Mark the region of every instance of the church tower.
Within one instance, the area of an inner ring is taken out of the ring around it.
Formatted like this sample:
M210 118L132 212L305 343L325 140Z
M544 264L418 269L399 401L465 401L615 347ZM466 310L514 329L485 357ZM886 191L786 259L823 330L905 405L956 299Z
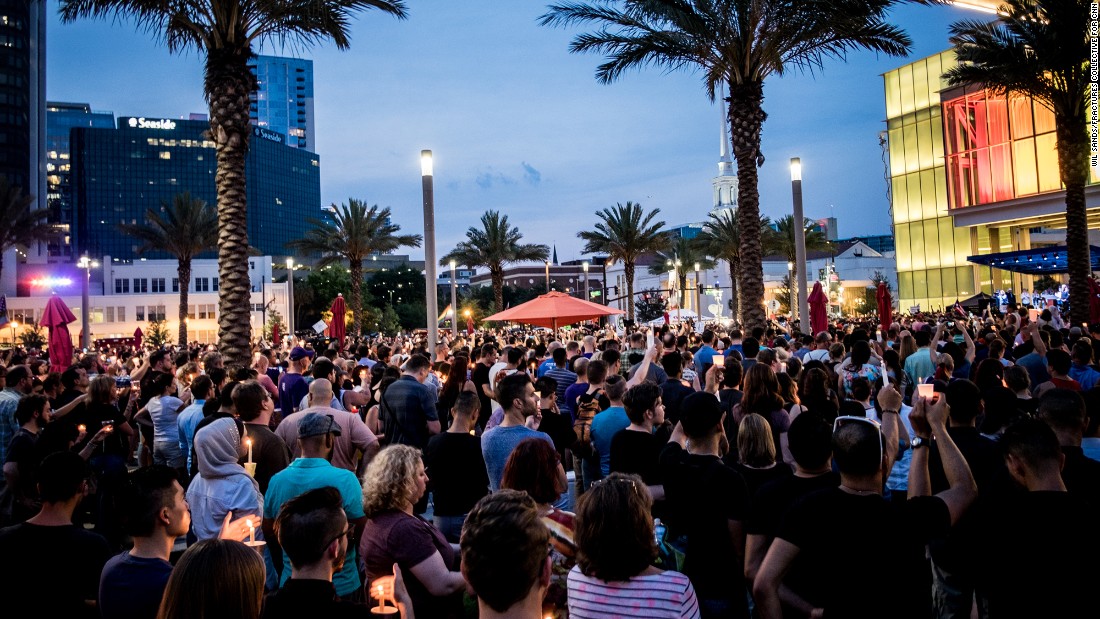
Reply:
M721 130L720 159L718 163L718 175L712 179L713 191L713 204L712 211L718 211L726 209L733 210L737 208L738 181L730 155L731 149L731 143L728 132L728 116L725 98L719 97L720 124Z

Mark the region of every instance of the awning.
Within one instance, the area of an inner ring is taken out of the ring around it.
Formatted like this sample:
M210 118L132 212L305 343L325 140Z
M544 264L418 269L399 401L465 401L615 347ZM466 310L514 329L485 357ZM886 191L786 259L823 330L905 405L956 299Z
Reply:
M1034 275L1068 273L1067 246L1061 245L1009 252L970 256L966 259L970 262L1012 272ZM1100 247L1090 246L1091 271L1100 271Z

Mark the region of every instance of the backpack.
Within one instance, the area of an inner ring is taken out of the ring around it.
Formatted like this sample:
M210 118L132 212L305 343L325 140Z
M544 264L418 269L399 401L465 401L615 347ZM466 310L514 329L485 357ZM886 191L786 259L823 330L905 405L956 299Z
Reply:
M579 399L573 429L578 441L571 447L573 453L581 457L590 457L594 452L591 441L591 424L594 417L601 411L599 398L603 393L603 389L598 389L591 394L584 394Z

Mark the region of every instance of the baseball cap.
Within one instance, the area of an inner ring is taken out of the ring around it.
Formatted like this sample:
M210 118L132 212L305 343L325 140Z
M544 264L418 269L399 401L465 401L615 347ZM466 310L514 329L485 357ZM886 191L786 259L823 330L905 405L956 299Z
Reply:
M341 428L332 415L325 415L314 412L305 414L298 423L298 438L305 438L327 434L331 433L337 436L341 435Z
M311 359L314 357L315 353L314 351L306 349L299 346L295 346L291 351L289 357L292 360L299 360L307 357Z
M698 437L706 434L720 423L723 414L718 398L712 394L704 392L696 392L684 397L681 406L681 424L685 433L691 437Z

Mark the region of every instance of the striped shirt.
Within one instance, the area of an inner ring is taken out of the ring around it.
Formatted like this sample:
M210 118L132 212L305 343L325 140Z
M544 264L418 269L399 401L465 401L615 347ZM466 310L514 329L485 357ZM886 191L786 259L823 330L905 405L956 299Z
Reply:
M622 617L644 618L697 619L701 616L694 590L687 576L672 570L649 576L636 576L627 581L609 583L583 574L578 567L573 567L568 576L568 606L571 619L598 619Z
M578 375L564 368L555 367L544 375L556 381L556 392L559 403L564 401L565 397L565 391L578 380Z

